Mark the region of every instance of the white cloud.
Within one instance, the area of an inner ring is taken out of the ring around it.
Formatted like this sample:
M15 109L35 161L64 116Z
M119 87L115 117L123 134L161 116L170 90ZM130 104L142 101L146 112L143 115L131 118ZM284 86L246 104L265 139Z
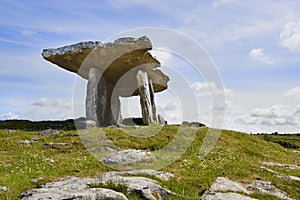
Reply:
M290 21L284 25L283 29L280 34L279 39L281 46L287 48L291 50L300 50L300 21Z
M295 87L291 89L286 92L285 95L290 96L300 97L300 87Z
M264 49L260 48L255 48L251 50L249 54L249 56L253 59L261 62L267 64L273 64L273 63L268 56L264 53Z
M243 124L250 125L254 125L263 126L267 127L274 128L273 126L291 126L296 127L300 126L300 106L292 107L294 106L284 105L275 105L269 108L259 108L253 109L250 113L237 118L236 121Z
M30 37L36 36L37 32L36 34L36 31L31 30L27 29L25 29L21 31L21 34L25 36Z
M6 113L0 114L0 119L4 120L5 119L18 119L19 117L19 115L17 114L11 113L13 112L10 112Z
M211 96L220 95L231 96L233 92L233 90L225 88L218 88L216 84L213 82L196 82L192 84L191 83L191 87L198 96Z
M214 0L212 4L213 7L216 7L221 6L225 4L233 2L235 0Z
M68 119L73 118L73 113L72 102L70 99L60 98L47 98L43 97L43 98L27 100L23 99L4 99L0 101L0 109L2 105L3 107L8 107L12 110L6 113L0 114L0 119L18 119L41 120L47 120L64 119Z

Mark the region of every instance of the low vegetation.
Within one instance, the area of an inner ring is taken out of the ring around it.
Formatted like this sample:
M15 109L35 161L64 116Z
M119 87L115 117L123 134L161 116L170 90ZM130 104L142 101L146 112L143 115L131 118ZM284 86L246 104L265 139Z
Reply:
M168 181L163 181L162 186L182 196L170 196L170 199L199 199L203 193L208 189L216 177L221 176L247 184L255 180L271 181L275 186L284 191L292 198L300 199L300 182L278 178L269 172L261 170L261 162L266 161L299 165L300 161L299 153L295 149L285 148L277 142L273 143L276 139L289 142L295 145L299 146L298 136L292 136L270 135L270 140L265 140L264 135L253 135L227 130L223 130L219 139L210 153L203 159L199 157L200 148L209 128L199 128L191 145L180 158L161 170L173 173L177 176ZM0 185L8 188L8 192L0 192L0 199L18 199L19 194L25 191L36 187L47 182L54 181L58 178L67 176L94 177L100 173L112 170L93 157L86 149L80 137L74 137L77 133L71 121L65 122L39 122L39 123L11 121L5 124L0 123ZM116 128L106 128L102 129L113 143L121 149L143 149L153 151L161 148L174 139L179 127L175 125L166 125L150 138L143 137L148 133L143 128L135 130L134 127ZM300 176L300 170L289 170L278 167L269 167L269 168L286 175ZM52 136L36 135L36 131L44 130L48 126L57 129L58 135ZM249 196L260 199L277 199L272 196L255 193ZM47 142L67 143L63 146L46 146ZM19 143L20 140L38 140L28 145ZM138 199L137 194L127 194L132 195L132 199ZM14 132L3 131L7 129L18 129ZM116 189L123 191L125 189L111 185ZM60 128L55 128L52 124L57 124ZM157 126L152 127L156 130Z

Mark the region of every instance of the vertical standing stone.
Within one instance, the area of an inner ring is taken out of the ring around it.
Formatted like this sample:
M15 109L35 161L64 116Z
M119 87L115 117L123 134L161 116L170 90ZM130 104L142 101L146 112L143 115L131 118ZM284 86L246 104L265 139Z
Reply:
M150 99L151 103L152 111L153 120L157 122L156 108L154 96L154 90L153 86L152 79L149 80L149 85Z
M97 113L98 112L97 109L99 107L98 103L99 99L98 89L97 86L99 82L102 75L101 71L98 69L94 67L92 68L90 68L88 76L87 92L86 97L86 116L87 120L92 120L96 122L97 126L99 126L100 125L98 120Z
M140 96L140 101L143 119L143 123L146 125L147 125L152 122L153 122L153 115L152 110L151 99L149 89L149 83L147 73L141 70L139 70L137 74L137 80Z
M114 90L114 86L112 84L108 83L107 85L106 92L106 99L105 112L105 116L102 120L101 126L103 126L116 125L121 124L122 119L121 118L121 106L120 102L119 95L118 93L113 91ZM99 86L100 88L100 85Z
M116 125L121 123L121 117L120 100L117 92L113 94L114 86L105 80L100 70L96 68L91 68L89 71L89 76L88 81L86 101L86 116L87 120L92 120L96 122L97 126L103 126Z

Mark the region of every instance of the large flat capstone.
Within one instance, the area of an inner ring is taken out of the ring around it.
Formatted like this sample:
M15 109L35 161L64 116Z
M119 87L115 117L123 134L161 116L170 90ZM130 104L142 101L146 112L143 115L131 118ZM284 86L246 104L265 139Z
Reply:
M103 73L102 75L106 81L115 86L116 91L120 96L127 97L140 94L137 87L136 75L139 70L146 71L151 82L152 80L154 92L159 92L167 89L167 82L169 81L169 77L161 72L158 68L160 66L160 62L149 53L148 51L152 49L152 44L148 37L144 36L139 38L126 37L117 39L113 42L106 43L102 43L98 41L93 41L83 42L58 48L43 49L42 54L43 58L51 62L68 71L76 73L85 79L88 79L89 69L94 67L99 69Z

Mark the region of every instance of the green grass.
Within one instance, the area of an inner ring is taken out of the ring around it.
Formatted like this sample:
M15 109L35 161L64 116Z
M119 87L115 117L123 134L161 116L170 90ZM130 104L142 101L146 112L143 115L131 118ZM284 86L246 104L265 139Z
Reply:
M282 146L286 148L289 148L297 150L297 149L300 150L300 134L276 134L272 133L274 134L263 134L259 135L260 138L266 140L266 141L270 141L281 145Z
M171 172L177 176L168 181L162 181L162 186L182 196L172 196L168 199L199 199L205 190L207 190L217 176L223 176L247 184L257 179L266 181L270 181L278 188L287 192L289 196L296 199L300 199L300 183L295 181L289 181L277 178L272 173L262 171L260 168L262 161L270 161L291 164L300 164L300 158L299 153L293 152L292 149L287 149L274 142L263 140L260 135L250 135L233 131L223 130L217 143L209 154L203 158L199 157L201 146L208 129L204 128L197 129L190 127L182 128L182 136L178 137L177 132L180 126L170 125L162 126L155 124L148 127L144 127L136 130L132 127L95 129L90 130L91 134L91 141L101 133L111 141L111 145L117 146L121 149L141 149L155 151L160 149L168 144L174 139L184 142L191 142L189 148L175 161L160 170ZM20 129L13 133L5 133L0 130L0 186L7 186L10 190L5 193L0 193L0 199L18 199L18 195L26 190L31 189L50 181L54 181L58 178L66 176L95 177L101 172L111 171L112 170L101 163L87 151L80 137L75 137L63 136L67 133L78 133L74 130L61 130L56 137L37 136L34 131L25 131L26 126ZM291 175L300 177L300 171L287 169L278 167L267 167L283 174ZM39 141L27 146L18 144L19 140L28 140L33 137L38 138ZM46 142L62 142L67 143L67 146L52 148L45 145ZM272 196L255 193L249 196L259 199L277 199ZM37 183L31 183L30 179L42 177L45 178ZM194 130L195 136L194 140L189 140L191 136ZM139 199L133 194L127 194L134 199ZM153 136L146 138L147 134L153 134ZM0 128L5 128L3 124ZM125 188L115 188L121 190ZM37 130L41 130L40 126Z

